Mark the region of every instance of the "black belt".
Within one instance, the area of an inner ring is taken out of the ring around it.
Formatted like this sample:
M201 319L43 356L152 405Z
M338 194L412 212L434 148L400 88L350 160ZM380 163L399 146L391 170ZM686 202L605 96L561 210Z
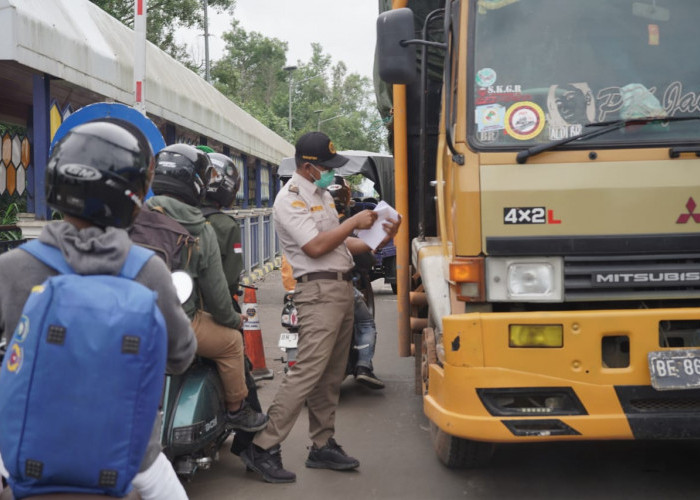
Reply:
M298 282L305 283L309 281L320 280L326 280L349 281L352 279L352 274L351 270L346 272L316 272L308 273L299 277Z

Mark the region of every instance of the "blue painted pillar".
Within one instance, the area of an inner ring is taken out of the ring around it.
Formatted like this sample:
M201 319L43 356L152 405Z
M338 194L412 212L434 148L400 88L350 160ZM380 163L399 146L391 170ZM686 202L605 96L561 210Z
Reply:
M249 170L247 164L247 155L243 154L241 156L243 163L244 168L243 169L243 185L244 187L243 192L244 196L243 203L243 208L249 208Z
M269 173L269 196L270 194L269 206L273 205L276 195L276 187L275 176L273 166L268 164L267 168Z
M262 198L261 200L262 191L261 187L262 182L261 177L262 179L262 165L260 159L256 158L255 163L255 206L258 208L262 207Z
M165 128L164 139L167 145L171 145L175 143L177 138L176 133L176 126L171 123L166 123Z
M27 171L28 211L35 213L35 220L47 220L51 216L46 202L45 189L45 175L50 143L50 119L49 115L50 97L50 75L33 75L32 129L30 136L33 151L32 168Z

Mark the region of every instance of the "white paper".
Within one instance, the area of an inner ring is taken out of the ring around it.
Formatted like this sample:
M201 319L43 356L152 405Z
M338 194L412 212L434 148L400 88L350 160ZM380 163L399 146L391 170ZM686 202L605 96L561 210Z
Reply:
M387 234L383 226L383 222L390 218L396 221L399 219L397 211L382 199L377 205L374 210L378 217L370 229L359 230L356 235L374 250L383 241Z

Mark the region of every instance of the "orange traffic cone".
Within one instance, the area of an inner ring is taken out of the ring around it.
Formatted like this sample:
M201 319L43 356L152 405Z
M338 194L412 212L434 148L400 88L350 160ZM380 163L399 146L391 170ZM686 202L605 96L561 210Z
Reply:
M265 357L257 305L256 288L248 285L240 285L244 288L243 301L241 306L242 314L246 315L247 319L243 325L243 329L245 349L245 353L252 362L253 368L251 372L255 380L270 379L274 378L274 373L266 367Z

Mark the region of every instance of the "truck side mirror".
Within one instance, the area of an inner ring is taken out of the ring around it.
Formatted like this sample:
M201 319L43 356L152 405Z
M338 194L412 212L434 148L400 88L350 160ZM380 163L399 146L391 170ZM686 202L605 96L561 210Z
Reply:
M377 25L377 56L379 75L381 79L390 84L411 84L417 77L417 56L415 44L406 45L405 41L415 39L413 12L407 8L401 8L384 12L378 16Z

